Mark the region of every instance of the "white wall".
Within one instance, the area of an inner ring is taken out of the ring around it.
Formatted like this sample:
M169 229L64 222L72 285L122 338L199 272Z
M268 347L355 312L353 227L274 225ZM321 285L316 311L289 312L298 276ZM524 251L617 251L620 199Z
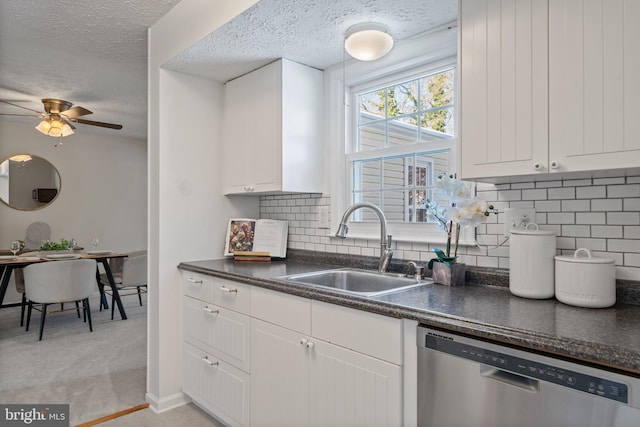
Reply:
M56 200L45 208L31 211L16 210L0 202L0 248L8 248L12 240L25 238L25 231L28 225L38 220L50 224L53 240L74 238L83 246L88 247L91 237L96 236L101 239L100 248L127 251L147 248L147 211L146 198L147 188L146 141L142 139L118 137L116 129L112 134L93 133L85 127L79 128L74 135L64 138L62 146L54 147L55 139L38 133L31 123L0 121L0 160L19 153L30 153L49 160L59 171L61 178L61 190ZM14 288L11 284L5 302L15 298Z
M220 154L222 141L223 85L208 80L160 69L163 64L252 5L256 0L228 2L220 0L183 0L149 30L149 129L149 268L147 398L154 410L163 411L183 403L185 399L181 392L181 295L180 274L176 267L181 261L221 258L226 224L230 216L258 216L258 197L230 198L222 196L222 162Z

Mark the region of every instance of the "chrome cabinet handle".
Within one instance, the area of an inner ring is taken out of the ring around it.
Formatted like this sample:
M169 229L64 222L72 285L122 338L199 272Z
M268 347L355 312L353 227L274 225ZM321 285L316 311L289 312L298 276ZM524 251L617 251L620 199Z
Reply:
M201 360L210 366L219 366L219 362L218 361L214 362L208 359L208 356L205 356L201 358Z
M203 283L202 279L196 279L192 277L188 277L187 280L188 282L196 284L201 284Z
M308 340L304 338L303 337L300 341L300 344L304 346L306 346L308 342Z
M238 289L232 289L228 288L223 285L224 286L220 286L219 289L221 291L229 293L237 293L238 291Z
M543 169L543 165L541 163L537 162L532 165L534 170L539 171Z
M310 341L306 343L306 347L309 349L311 349L315 346L314 342Z
M214 310L210 308L205 306L204 308L203 306L203 311L204 311L210 314L219 314L219 310Z
M553 169L558 169L560 165L558 161L554 160L550 162L550 168Z
M251 192L252 192L256 189L254 187L249 185L246 185L243 187L244 191Z

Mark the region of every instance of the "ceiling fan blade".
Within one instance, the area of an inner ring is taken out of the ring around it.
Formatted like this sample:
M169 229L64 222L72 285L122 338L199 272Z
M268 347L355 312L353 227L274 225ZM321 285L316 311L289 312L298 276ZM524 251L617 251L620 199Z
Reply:
M10 105L20 108L35 112L41 114L42 114L42 111L35 110L27 107L21 106L21 105L10 102L4 100L0 100L0 102Z
M0 115L5 116L20 116L27 117L42 118L42 114L35 115L31 114L20 114L4 113L0 113Z
M85 108L79 106L75 106L64 111L63 114L68 118L76 118L76 117L90 114L94 114L89 110Z
M68 118L73 122L90 125L114 129L122 129L122 125L95 121L88 120L75 118Z
M77 128L72 124L70 119L65 116L62 116L61 114L60 118L74 130Z

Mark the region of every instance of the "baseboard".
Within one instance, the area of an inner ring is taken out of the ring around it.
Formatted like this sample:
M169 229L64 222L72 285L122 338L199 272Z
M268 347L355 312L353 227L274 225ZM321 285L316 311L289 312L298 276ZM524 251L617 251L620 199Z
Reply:
M161 413L186 404L191 402L191 399L182 392L176 393L159 399L154 395L148 392L147 392L145 396L145 400L150 404L149 408L157 413Z

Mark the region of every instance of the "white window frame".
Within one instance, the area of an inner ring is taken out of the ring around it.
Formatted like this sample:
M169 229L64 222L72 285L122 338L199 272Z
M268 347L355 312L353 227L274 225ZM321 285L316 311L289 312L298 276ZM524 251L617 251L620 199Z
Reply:
M352 185L350 164L347 160L347 155L350 151L354 134L355 113L352 107L356 105L349 95L367 87L380 87L394 81L408 80L418 75L444 70L454 66L458 75L457 60L457 30L453 28L431 33L397 44L389 55L373 63L351 60L325 71L325 85L327 89L325 101L325 116L329 125L325 140L330 151L330 161L325 172L329 180L331 212L331 227L326 234L333 235L344 212L350 203ZM435 224L415 223L389 223L388 231L396 241L442 244L446 242L446 233ZM379 224L375 222L350 222L348 238L372 240L379 240ZM454 140L453 147L449 157L451 172L456 172L458 161L457 136L444 143L432 142L432 149L448 149ZM459 245L475 245L475 234L473 229L463 230ZM404 146L387 149L384 155L397 155L416 152L416 147ZM456 136L459 128L459 97L456 83ZM375 154L371 151L366 151L360 158L359 153L351 153L351 159L370 157Z

